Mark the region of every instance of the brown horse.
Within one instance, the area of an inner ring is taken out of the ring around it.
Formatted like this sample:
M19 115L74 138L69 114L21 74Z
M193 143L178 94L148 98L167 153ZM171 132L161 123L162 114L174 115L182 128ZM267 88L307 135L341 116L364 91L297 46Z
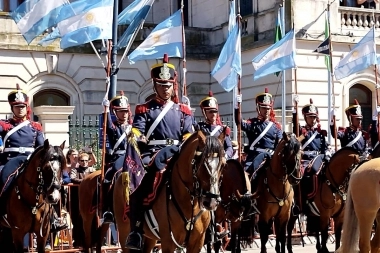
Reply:
M94 197L99 195L97 186L100 184L100 179L101 169L86 176L80 184L78 189L79 193L79 210L83 221L84 239L84 244L83 246L84 252L88 253L92 252L91 248L95 243L97 252L101 252L101 235L105 235L106 231L108 230L108 226L104 226L103 231L99 231L100 224L98 224L98 217L97 213L99 209L98 203L94 206Z
M248 192L251 188L250 182L241 164L235 160L228 160L227 163L222 172L221 184L220 188L221 202L218 206L215 212L215 223L221 223L227 220L231 222L231 237L229 243L232 252L235 252L238 243L236 239L242 218L250 212L252 204L252 195ZM213 246L215 253L219 252L221 245L221 240L219 240L213 244L211 242L207 242L207 252L211 252L211 248Z
M22 167L19 175L10 187L6 203L7 222L3 221L1 226L9 226L11 230L15 251L16 253L23 252L23 242L24 236L28 233L35 233L37 236L37 249L39 253L44 253L46 241L50 230L50 220L53 210L52 204L56 204L59 200L62 175L62 171L66 166L66 161L62 150L64 149L65 141L59 146L51 146L48 140L45 140L44 145L37 148L32 154L29 160Z
M372 227L375 219L379 225L380 219L380 215L379 211L380 207L380 200L379 196L380 188L380 158L376 158L362 164L352 173L349 184L347 199L344 214L342 245L337 251L338 253L355 252L364 253L373 252L380 253L380 226L376 226L376 230L373 238L371 242Z
M298 183L301 177L300 163L301 155L301 147L300 143L293 133L288 135L284 132L283 137L277 146L266 170L259 172L256 179L258 183L257 193L259 197L257 200L257 207L260 212L258 224L260 233L261 245L261 253L267 253L266 245L270 231L271 222L274 217L276 239L276 244L275 249L277 253L285 253L286 230L286 226L290 217L291 208L293 200L293 191L292 184Z
M205 136L200 130L193 134L182 144L180 152L177 158L173 157L167 172L165 172L167 177L165 186L159 190L151 211L159 229L158 236L153 233L146 222L144 226L145 235L144 252L150 252L159 239L161 242L161 248L163 253L172 253L177 248L186 248L186 252L191 253L199 252L203 245L206 229L210 221L210 213L205 210L214 210L216 207L216 200L219 196L219 179L223 166L225 166L224 149L222 143L224 140L224 134L219 135L219 139L213 136ZM124 211L127 203L124 195L125 189L120 178L116 182L114 192L114 209L116 222L119 230L119 237L122 247L130 230L129 220ZM124 252L128 252L127 250L123 248Z
M344 212L343 212L349 180L353 169L359 164L359 153L354 149L350 147L345 147L336 152L331 158L329 163L326 164L318 176L318 186L316 194L311 204L317 208L317 212L319 212L318 224L315 229L317 241L316 248L319 253L329 252L327 248L328 233L328 229L330 218L333 218L334 223L336 250L340 245L341 233L342 229ZM292 252L291 237L292 232L297 216L292 216L292 217L288 224L288 252ZM308 221L316 217L309 213L307 213L308 217ZM321 232L321 243L319 239L319 232Z

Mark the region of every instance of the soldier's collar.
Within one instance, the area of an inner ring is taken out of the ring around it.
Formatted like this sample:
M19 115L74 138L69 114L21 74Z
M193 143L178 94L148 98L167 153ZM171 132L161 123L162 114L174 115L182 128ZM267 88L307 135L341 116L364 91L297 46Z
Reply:
M215 125L219 125L215 122L216 123L212 123L207 119L205 120L206 124L213 125L211 126Z
M27 118L26 117L22 118L17 118L15 115L12 119L13 122L18 123L24 122Z
M158 97L156 97L155 100L158 104L163 105L170 101L170 99L166 100L164 100Z
M305 126L306 130L314 130L314 126L307 125Z
M258 115L257 119L260 121L264 122L265 121L269 120L269 118L264 118L263 116L259 115Z
M352 125L350 127L351 130L356 131L356 132L362 130L359 128L361 127L357 128Z

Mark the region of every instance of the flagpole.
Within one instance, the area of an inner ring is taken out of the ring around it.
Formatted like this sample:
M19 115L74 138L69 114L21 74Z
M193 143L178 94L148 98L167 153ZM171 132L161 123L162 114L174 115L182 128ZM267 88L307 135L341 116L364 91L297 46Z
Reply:
M237 109L238 117L238 121L239 123L237 127L237 132L238 150L238 160L240 164L242 161L241 152L242 154L242 146L241 144L242 140L241 121L241 103L238 103L238 111ZM239 32L241 32L240 28L241 23L240 8L240 0L238 0L237 3L237 24L235 24L239 26ZM240 95L241 95L241 77L242 76L238 75L237 94Z
M286 120L286 72L284 69L282 72L282 129L285 130ZM282 35L282 39L285 35L285 13L284 9L285 5L285 0L282 1L281 11L281 15L282 27L281 31Z
M296 117L295 124L295 133L298 138L299 136L299 123L298 106L298 98L296 98L295 100L294 98L294 106L296 111L295 116ZM297 68L294 68L295 85L295 96L299 97L298 96L297 83Z
M117 79L117 74L118 70L117 65L117 49L118 29L118 10L119 0L114 0L113 14L112 33L112 47L111 60L110 85L109 89L108 98L110 101L115 95L116 97Z
M187 87L186 74L187 70L186 65L186 47L185 36L184 17L184 11L183 13L184 6L184 2L185 1L181 0L181 10L182 28L182 45L183 57L182 64L183 74L183 78L182 83L183 81L182 88L182 92L183 96L187 96ZM181 99L182 101L182 98Z
M330 108L331 107L331 103L332 101L332 110L335 111L335 106L334 85L334 81L332 55L332 40L331 35L330 14L330 2L328 2L327 10L328 16L328 22L329 50L329 69L330 75L328 87L328 99ZM335 146L334 144L335 149L335 153L338 149L337 148L337 132L336 121L335 112L332 119L333 120L334 138ZM328 112L329 115L331 111L331 108L329 112ZM330 120L329 123L330 125Z
M378 107L380 106L379 103L379 92L378 81L377 68L377 64L375 64L375 70L374 68L375 74L375 83L376 91L377 101L376 106ZM377 111L377 107L376 109L377 115L377 130L378 136L378 140L377 144L378 143L380 142L380 115ZM372 142L372 146L374 147L374 145Z

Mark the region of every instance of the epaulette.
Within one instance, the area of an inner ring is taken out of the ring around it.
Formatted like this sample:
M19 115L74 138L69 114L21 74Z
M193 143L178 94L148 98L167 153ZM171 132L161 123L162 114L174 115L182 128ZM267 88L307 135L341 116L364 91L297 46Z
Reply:
M148 111L148 103L146 103L137 105L136 104L135 115L145 113Z
M325 130L320 129L319 132L322 136L326 137L327 135L327 131Z
M184 104L179 104L181 112L182 112L188 115L192 115L192 112L190 108L188 108L190 107Z
M9 122L8 120L0 120L0 125L3 129L3 131L7 131L11 128L13 127Z
M34 129L38 131L42 131L42 125L38 122L31 121L30 123Z
M306 128L305 127L301 127L301 134L306 136L306 135L308 132Z
M142 135L139 129L138 129L134 127L132 127L131 132L132 134L138 138Z

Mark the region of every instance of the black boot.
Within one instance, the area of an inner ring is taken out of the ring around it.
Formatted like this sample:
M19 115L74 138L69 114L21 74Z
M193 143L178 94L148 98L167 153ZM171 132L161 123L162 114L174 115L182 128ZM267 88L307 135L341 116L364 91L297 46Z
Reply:
M106 182L102 184L103 201L102 209L103 211L103 223L113 223L114 221L114 216L112 212L112 204L113 196L111 189L110 190L111 183Z
M61 219L63 218L58 217L54 209L53 213L51 223L50 233L55 233L59 231L64 230L68 228L68 224L66 224L65 220Z

